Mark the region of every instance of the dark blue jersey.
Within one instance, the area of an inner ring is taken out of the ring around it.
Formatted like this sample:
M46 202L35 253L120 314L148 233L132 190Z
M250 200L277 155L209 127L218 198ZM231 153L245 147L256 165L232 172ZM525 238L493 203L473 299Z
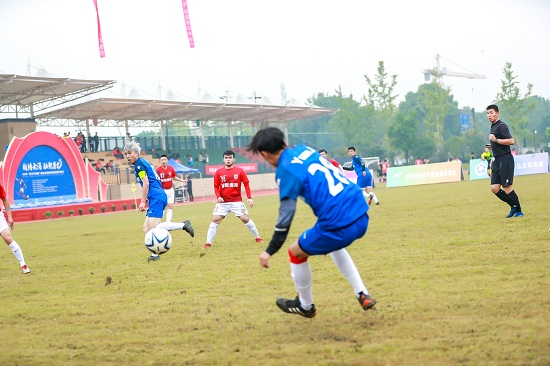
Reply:
M281 154L276 171L276 178L279 188L281 201L287 198L294 200L300 197L311 207L321 226L326 230L333 230L349 225L367 212L368 208L361 189L342 175L340 171L313 149L302 145L298 145L293 148L288 148Z
M355 172L358 177L360 177L362 176L362 172L367 169L366 168L360 156L358 155L354 155L352 159L352 165Z
M153 167L146 159L138 158L134 164L135 174L137 180L143 188L143 184L142 177L147 176L149 183L149 189L147 197L149 200L152 197L157 197L157 195L166 195L163 188L159 177L156 171Z

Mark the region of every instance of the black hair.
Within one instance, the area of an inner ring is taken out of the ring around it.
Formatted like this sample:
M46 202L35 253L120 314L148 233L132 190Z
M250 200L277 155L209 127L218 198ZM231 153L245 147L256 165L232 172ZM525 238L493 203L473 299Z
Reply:
M164 154L160 156L159 159L164 157L167 158L168 158L167 155Z
M253 138L246 150L254 153L258 153L264 151L268 153L275 153L286 148L286 144L284 140L284 133L279 129L275 127L268 127L258 131Z
M493 104L492 104L488 106L487 105L486 110L494 109L492 110L495 110L497 112L499 112L499 109L497 105Z
M234 151L231 150L229 149L223 152L223 156L231 156L235 157L235 155Z
M323 153L323 152L328 155L328 153L325 149L321 149L320 151L319 149L319 153Z
M351 150L356 151L355 147L351 146L349 148L348 146L348 151Z

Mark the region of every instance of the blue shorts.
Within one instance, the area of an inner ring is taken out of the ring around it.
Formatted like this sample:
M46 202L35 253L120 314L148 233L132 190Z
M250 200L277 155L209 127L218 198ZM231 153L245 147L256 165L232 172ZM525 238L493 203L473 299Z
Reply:
M361 188L363 189L367 187L372 187L373 183L373 178L371 174L367 171L366 177L361 174L357 179L357 185Z
M146 216L152 218L162 218L163 216L164 210L167 205L167 198L166 194L161 194L163 195L158 195L155 197L149 198L148 202L149 206L147 211Z
M368 214L365 214L352 223L346 226L336 230L327 231L317 224L312 228L305 231L300 237L298 241L300 246L303 251L311 255L321 255L328 254L348 246L354 241L364 236L367 230L369 219Z

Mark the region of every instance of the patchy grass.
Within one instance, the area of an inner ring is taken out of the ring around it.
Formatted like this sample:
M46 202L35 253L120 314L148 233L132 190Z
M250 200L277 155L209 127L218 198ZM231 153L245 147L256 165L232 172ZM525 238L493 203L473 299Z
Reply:
M373 296L379 301L374 311L363 312L355 299L351 288L328 257L311 257L317 318L308 319L283 313L274 305L276 296L295 296L285 249L273 257L270 271L259 267L258 256L267 244L256 244L245 226L232 215L222 223L212 248L201 256L213 206L211 202L175 206L174 219L192 219L197 235L193 240L184 232L173 232L174 247L158 261L147 264L147 253L140 233L144 215L127 211L15 225L14 237L21 245L33 273L23 276L10 252L4 248L0 277L3 305L0 309L0 364L11 365L339 365L481 365L550 365L550 282L548 277L550 240L550 174L516 177L515 187L527 216L520 219L504 219L508 207L490 193L488 183L481 181L376 190L382 205L370 207L371 222L367 235L348 248ZM270 238L277 214L278 196L258 197L250 213L265 240ZM308 207L301 203L288 240L294 239L315 221Z

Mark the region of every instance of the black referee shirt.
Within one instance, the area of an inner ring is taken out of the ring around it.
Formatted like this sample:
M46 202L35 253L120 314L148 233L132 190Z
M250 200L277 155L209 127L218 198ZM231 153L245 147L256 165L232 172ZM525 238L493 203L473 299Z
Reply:
M498 139L508 139L513 138L509 130L507 125L499 119L499 120L491 125L490 133L494 135ZM491 144L494 158L511 153L510 145L505 145L499 144L495 142L491 142Z

